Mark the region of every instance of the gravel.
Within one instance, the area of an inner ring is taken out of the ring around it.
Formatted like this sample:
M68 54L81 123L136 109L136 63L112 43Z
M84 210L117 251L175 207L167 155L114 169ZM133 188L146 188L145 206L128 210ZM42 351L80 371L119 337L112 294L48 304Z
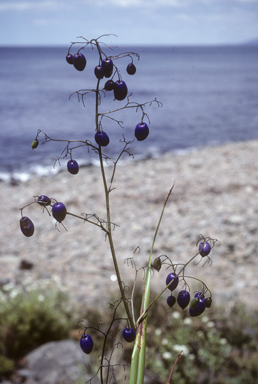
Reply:
M253 305L258 286L257 232L258 196L258 141L227 144L219 147L209 147L182 154L166 154L159 158L138 161L132 160L118 163L112 190L110 194L112 222L116 224L113 235L117 257L125 285L132 286L135 274L134 268L124 260L134 257L137 269L146 266L156 226L158 222L164 201L171 186L176 183L167 205L156 241L153 256L166 255L175 263L186 263L197 251L196 242L200 234L220 240L210 254L212 264L199 256L186 268L185 275L203 280L212 292L215 304L222 304L227 308L240 299L249 307ZM105 200L100 170L97 166L81 167L77 175L61 172L52 177L35 177L24 183L0 183L0 205L2 221L0 257L1 282L23 285L28 281L57 278L69 293L71 298L88 306L104 305L113 291L118 294L113 263L105 233L96 226L69 215L64 220L65 229L61 224L56 225L54 219L37 204L30 205L21 211L35 223L35 234L27 239L19 229L20 209L34 200L33 196L44 194L65 204L68 211L79 216L83 213L96 215L105 220ZM165 266L153 275L153 291L158 292L164 285L168 271ZM197 280L185 278L192 291L201 287ZM105 167L108 182L112 174L112 167ZM32 268L20 268L23 260L31 264ZM144 274L139 271L138 277L141 282ZM133 253L137 246L139 252Z

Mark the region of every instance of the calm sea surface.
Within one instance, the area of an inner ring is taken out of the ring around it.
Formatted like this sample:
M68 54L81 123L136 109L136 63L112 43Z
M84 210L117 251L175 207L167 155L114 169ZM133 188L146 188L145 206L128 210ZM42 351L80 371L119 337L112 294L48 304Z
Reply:
M126 74L126 66L131 61L128 57L115 61L132 97L131 101L143 103L156 98L164 104L161 109L154 103L144 109L150 120L150 135L144 142L135 142L130 146L133 153L140 157L157 156L166 152L185 150L228 142L258 139L258 46L195 47L172 47L154 47L120 48L119 52L135 51L140 54L140 61L133 59L138 71L133 77ZM64 148L64 143L51 142L41 145L44 136L39 136L40 144L36 150L31 150L31 142L35 137L38 129L45 131L52 139L78 139L94 141L95 123L94 119L95 97L93 92L85 97L85 108L75 95L68 99L72 92L82 89L95 89L96 79L93 72L98 60L97 52L87 47L84 51L87 61L86 69L82 72L77 71L65 61L68 47L46 48L0 48L0 179L6 179L12 174L18 178L25 179L33 172L45 174L53 170L53 164ZM141 121L141 112L134 109L126 109L108 116L123 122L124 130L113 120L106 117L102 119L103 128L110 136L110 143L105 152L110 156L117 156L122 147L120 140L124 135L127 140L133 140L135 125ZM104 112L120 108L125 105L125 101L113 101L112 92L107 92L106 97L102 96L99 112ZM73 151L73 157L81 164L93 163L97 155L83 147ZM67 158L61 161L62 168L66 166ZM113 55L112 51L104 49L107 55ZM102 89L106 80L101 80Z

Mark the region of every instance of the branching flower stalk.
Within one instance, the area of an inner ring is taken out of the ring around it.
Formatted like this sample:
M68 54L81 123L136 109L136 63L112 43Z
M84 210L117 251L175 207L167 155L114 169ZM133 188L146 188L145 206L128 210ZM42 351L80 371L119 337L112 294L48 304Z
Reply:
M101 153L101 147L99 151L99 156L101 171L103 182L105 194L106 209L107 221L107 235L113 260L115 270L119 287L119 288L124 305L130 324L133 329L135 329L135 327L129 307L128 303L125 296L123 285L117 261L114 244L113 241L111 223L110 198L109 200L109 197L110 191L107 186L107 184L105 172L103 163L103 159Z
M117 226L111 219L110 193L114 190L113 185L117 164L123 154L133 156L129 151L129 145L134 141L127 141L124 136L120 141L124 146L116 160L112 159L103 152L103 147L109 144L109 138L102 128L102 120L106 117L123 128L123 122L109 115L127 109L134 109L141 112L141 121L136 125L134 134L137 140L142 141L146 139L149 133L148 125L142 120L147 119L150 124L150 119L145 111L145 107L154 103L159 107L163 105L156 98L141 104L130 101L131 94L127 95L127 87L113 61L126 57L131 57L131 62L127 67L127 72L130 76L135 73L136 69L133 63L134 55L139 59L139 55L133 52L126 52L108 57L101 49L99 38L107 35L103 35L96 39L88 40L82 37L83 42L73 42L70 47L66 57L67 63L72 64L79 71L85 70L86 58L80 52L89 45L92 49L96 46L99 57L99 64L94 70L97 80L96 89L82 89L71 94L76 94L85 107L84 96L95 94L95 145L89 140L75 140L55 139L39 129L35 138L31 145L33 150L38 147L40 133L45 136L42 144L52 141L59 141L65 143L65 147L55 161L54 165L62 159L69 157L67 168L70 173L77 174L79 170L78 163L73 159L72 151L80 147L84 146L98 154L100 168L105 198L104 202L106 219L101 218L95 213L83 213L79 215L68 211L63 203L44 195L34 196L34 201L21 208L20 228L23 234L28 237L32 236L34 232L34 225L30 219L23 215L23 209L34 203L38 204L51 215L48 209L52 207L52 214L56 221L55 228L60 224L67 230L63 223L64 218L69 215L89 223L103 231L108 241L118 284L120 297L117 304L112 307L114 311L112 320L106 331L98 330L104 338L99 368L97 372L89 382L99 376L101 384L116 381L114 373L115 369L119 364L112 362L115 348L121 345L120 341L115 343L113 335L113 328L116 322L126 323L123 333L124 341L135 343L132 351L129 384L144 384L147 322L150 308L168 288L172 292L177 286L179 276L184 289L179 292L177 299L178 304L183 310L190 302L190 286L185 279L191 278L203 284L202 290L195 295L189 306L190 316L199 316L205 309L210 307L212 302L211 293L207 286L200 280L190 276L185 276L185 269L198 255L211 265L212 261L208 254L218 240L200 235L196 244L199 248L197 253L184 264L174 264L168 256L162 255L155 259L152 265L152 257L156 239L168 200L174 188L174 184L170 189L165 200L153 238L144 279L145 279L140 312L135 322L134 301L134 295L137 276L137 270L133 258L129 259L136 270L134 286L131 294L131 298L127 298L125 294L125 285L121 277L112 234L113 229ZM154 269L159 271L163 263L175 271L168 275L164 289L150 302L151 284L151 275ZM113 91L116 100L126 100L122 107L115 108L105 112L100 112L99 107L101 103L101 92L105 95L105 91ZM84 333L88 329L95 328L91 326L86 326L80 341L81 350L87 354L91 353L93 346L93 341L90 335ZM104 161L113 163L113 170L108 184L104 165ZM116 318L117 307L122 303L127 317ZM182 351L178 356L170 372L167 384L170 383L171 377L177 363L182 355ZM70 52L71 48L78 43L83 45L74 56ZM100 90L100 80L104 77L113 78L107 81L104 88ZM167 303L171 307L176 303L176 298L171 295ZM108 358L106 357L110 336L112 341L112 347ZM117 82L112 81L115 75L119 78ZM205 298L207 291L210 296ZM181 300L178 296L183 293ZM101 43L110 49L106 44ZM179 273L174 273L179 269Z
M99 160L105 194L106 215L107 217L107 235L109 242L111 253L116 274L120 292L128 319L132 328L135 329L135 325L134 325L130 310L125 295L122 281L118 265L113 241L111 223L111 216L110 201L109 197L110 191L108 188L106 178L104 166L103 161L101 146L99 146ZM98 114L99 98L99 86L100 80L98 80L96 90L96 116L95 114L96 122L96 131L99 131L99 124L98 120L99 112ZM98 42L96 41L97 46L99 51L100 50Z

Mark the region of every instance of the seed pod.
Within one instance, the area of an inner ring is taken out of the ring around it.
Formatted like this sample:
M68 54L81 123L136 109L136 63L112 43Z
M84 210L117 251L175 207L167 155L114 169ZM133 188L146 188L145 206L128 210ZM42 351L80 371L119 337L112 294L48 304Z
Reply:
M161 265L162 265L161 261L159 257L157 257L156 259L155 257L154 263L153 261L152 267L159 272L160 268L161 270Z
M31 147L32 149L36 149L38 147L39 141L37 139L33 140L33 142L31 143Z
M190 303L190 308L194 309L195 308L197 307L199 303L199 299L196 297L192 299Z
M212 299L213 298L210 297L206 298L205 303L206 308L210 308L212 303Z

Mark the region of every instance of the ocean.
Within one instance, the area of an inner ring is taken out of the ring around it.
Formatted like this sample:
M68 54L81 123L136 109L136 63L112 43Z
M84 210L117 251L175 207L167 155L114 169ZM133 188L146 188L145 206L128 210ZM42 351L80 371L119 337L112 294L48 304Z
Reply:
M154 157L169 152L188 151L206 146L220 145L224 143L258 139L258 46L243 45L239 46L197 47L170 46L166 47L121 47L112 51L103 45L104 52L109 55L119 52L137 52L140 56L140 61L135 55L133 60L137 69L135 75L128 75L126 71L127 64L131 62L130 56L114 61L118 67L122 78L127 83L131 103L143 103L158 99L164 106L159 109L156 103L146 104L144 121L149 125L150 133L147 139L141 142L135 140L130 146L130 151L138 158ZM66 47L0 47L0 180L7 180L11 178L26 180L33 174L47 175L65 168L69 157L62 159L53 167L55 162L65 147L65 142L52 141L42 145L44 134L39 136L39 147L33 151L30 147L39 129L54 139L81 140L89 140L94 144L95 124L95 93L91 92L84 97L85 107L76 95L70 96L73 92L83 89L95 89L97 81L93 71L98 62L97 51L88 47L82 52L88 61L85 70L80 72L66 62L65 58L69 47L68 43ZM133 108L119 110L102 118L102 129L110 136L110 143L103 152L116 160L123 146L123 137L128 141L134 140L134 128L141 120L141 111ZM97 155L85 146L72 150L72 156L81 165L94 164L97 160ZM113 92L102 94L99 112L121 109L127 101L113 101ZM101 80L100 88L104 88L105 80ZM116 122L123 121L123 128Z

